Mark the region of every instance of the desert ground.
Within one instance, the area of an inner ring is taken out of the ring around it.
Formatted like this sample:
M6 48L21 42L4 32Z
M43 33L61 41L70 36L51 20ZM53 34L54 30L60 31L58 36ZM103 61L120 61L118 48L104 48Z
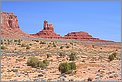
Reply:
M68 81L88 81L89 79L93 81L99 81L97 80L105 81L112 80L116 81L120 81L121 79L121 61L120 56L121 46L119 42L95 42L68 40L46 40L42 39L38 40L30 40L12 39L5 39L1 40L1 49L2 54L1 59L1 75L2 81L43 81L41 80L48 81L61 81L59 80ZM75 53L76 57L76 59L72 61L75 62L76 66L76 70L73 70L76 72L72 72L68 74L63 73L63 74L58 70L59 64L65 62L71 62L69 56L71 53ZM41 61L45 60L45 59L49 61L49 65L45 68L44 69L37 67L32 67L27 65L27 62L30 57L34 57L33 56L37 58ZM116 57L110 61L109 56L114 53L115 53Z

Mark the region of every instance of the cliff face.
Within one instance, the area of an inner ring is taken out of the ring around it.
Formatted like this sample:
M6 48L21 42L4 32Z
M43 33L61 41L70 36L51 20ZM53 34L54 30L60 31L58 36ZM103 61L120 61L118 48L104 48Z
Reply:
M84 41L93 41L106 42L106 40L100 40L99 38L95 38L90 35L86 32L71 32L67 34L63 37L58 34L54 32L54 28L52 24L48 24L47 20L46 22L45 20L44 23L43 30L42 30L35 34L29 34L22 32L22 31L19 26L17 16L16 16L12 13L10 13L2 12L0 16L1 16L1 25L0 23L1 28L1 32L0 33L2 34L0 34L2 38L42 38L57 39L72 39Z
M47 20L46 22L45 20L44 23L43 30L35 34L33 34L31 35L39 38L48 38L53 39L51 38L60 39L62 38L58 33L57 35L54 31L53 25L52 24L48 24Z
M4 12L0 13L1 19L1 25L0 23L1 31L1 37L4 38L20 38L33 37L31 36L30 35L23 32L21 30L19 26L17 16L16 17L13 13L9 13Z

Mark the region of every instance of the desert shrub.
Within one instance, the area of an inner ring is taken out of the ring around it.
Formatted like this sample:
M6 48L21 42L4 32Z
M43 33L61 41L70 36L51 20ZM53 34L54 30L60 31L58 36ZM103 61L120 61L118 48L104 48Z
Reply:
M65 57L67 55L63 52L59 52L59 56L61 57Z
M5 46L1 46L1 50L2 48L3 50L7 48Z
M38 67L38 62L39 62L38 58L34 57L30 57L27 61L27 65L33 67Z
M116 58L117 57L117 53L115 52L113 52L112 55Z
M18 42L18 40L14 40L14 42Z
M72 73L73 70L76 70L76 64L73 62L69 63L67 62L63 62L65 63L60 63L59 66L59 68L58 68L61 73L65 73L69 74Z
M26 47L26 45L25 44L21 44L21 47Z
M93 79L89 77L87 80L88 81L92 81Z
M70 42L71 45L74 45L72 44L74 43Z
M53 44L53 47L56 47L56 44Z
M39 59L35 57L30 57L27 61L27 65L32 67L36 68L40 67L38 68L45 68L49 65L49 61L45 60L41 61L39 61Z
M21 45L19 42L17 45Z
M60 46L60 49L63 49L63 46Z
M70 60L69 58L70 61L75 61L76 59L76 54L75 53L71 53L69 56Z
M51 55L49 54L47 54L47 58L51 57Z
M110 61L114 60L116 58L116 54L118 53L113 52L115 53L110 54L108 58Z
M70 66L71 71L72 70L76 70L76 64L74 62L70 62L69 64Z
M37 42L39 42L39 40L34 40Z
M3 44L3 40L1 40L1 44Z
M69 48L69 46L66 46L66 48Z
M30 49L31 47L30 46L26 46L26 49Z
M47 67L49 65L49 61L47 60L43 60L43 62Z
M46 44L46 42L44 41L40 41L40 44Z
M50 47L50 45L47 46Z
M18 72L18 69L14 68L10 71L17 72Z
M41 61L38 62L38 67L42 68L46 68L46 64Z
M65 63L61 63L59 64L59 68L58 68L61 73L65 73L69 71L70 70L70 66L66 61Z
M22 40L20 39L19 38L18 43L21 43Z
M29 45L32 46L31 42Z

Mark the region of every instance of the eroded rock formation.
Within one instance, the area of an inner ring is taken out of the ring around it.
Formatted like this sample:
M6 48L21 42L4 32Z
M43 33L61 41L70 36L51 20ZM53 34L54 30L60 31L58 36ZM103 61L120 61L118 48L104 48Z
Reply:
M90 35L86 32L73 32L69 33L63 37L58 34L54 32L54 28L52 24L48 24L48 23L45 19L44 23L43 30L42 30L35 34L29 34L22 32L22 31L19 26L17 16L16 16L12 13L2 12L1 14L0 12L1 16L1 25L0 23L1 29L1 34L0 34L2 38L42 38L57 39L72 39L84 41L95 41L106 42L106 40L100 40L99 38L95 38Z
M73 32L69 33L63 37L66 39L72 39L84 41L100 41L105 42L107 40L100 40L99 38L95 38L91 36L91 35L86 32Z
M44 23L43 30L35 34L32 34L32 35L37 37L40 38L48 38L53 39L51 38L60 39L62 38L60 35L55 33L54 30L53 25L52 24L48 24L48 23L45 19Z
M23 38L32 37L34 36L30 36L30 35L23 32L22 31L19 26L17 16L16 16L12 13L2 12L0 13L1 19L1 25L0 23L1 31L1 37L4 38Z

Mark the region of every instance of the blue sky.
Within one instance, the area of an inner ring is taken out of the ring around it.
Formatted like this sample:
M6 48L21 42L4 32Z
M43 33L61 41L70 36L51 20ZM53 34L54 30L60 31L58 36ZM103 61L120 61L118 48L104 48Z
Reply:
M119 1L105 2L88 2L82 1L84 2L2 2L2 11L7 12L14 12L18 19L20 27L24 32L29 33L36 33L43 29L43 21L46 20L50 23L52 23L54 27L56 33L60 34L63 36L69 32L79 31L83 31L87 32L93 36L94 37L103 39L107 40L120 41L121 39L121 18L120 20L121 14L120 7L120 3Z

